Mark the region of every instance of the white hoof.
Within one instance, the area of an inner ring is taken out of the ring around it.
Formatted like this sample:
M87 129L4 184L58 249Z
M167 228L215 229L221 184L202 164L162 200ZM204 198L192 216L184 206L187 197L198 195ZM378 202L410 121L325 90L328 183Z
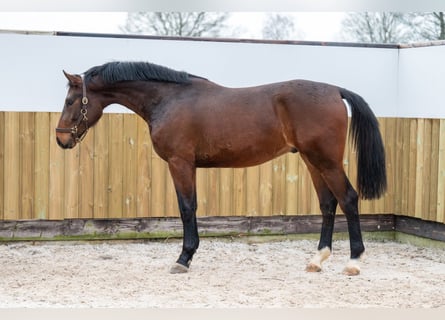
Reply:
M360 268L359 264L358 259L351 259L343 270L343 274L347 275L348 276L355 276L360 274Z
M317 264L319 265L313 263L309 263L306 267L305 271L310 272L320 272L321 270L321 265Z
M331 252L329 248L325 247L317 252L315 256L314 256L306 267L306 271L309 272L319 272L322 270L321 266L323 261L324 261L330 256Z
M189 268L181 264L177 263L176 263L170 268L170 272L171 274L186 273L188 272Z

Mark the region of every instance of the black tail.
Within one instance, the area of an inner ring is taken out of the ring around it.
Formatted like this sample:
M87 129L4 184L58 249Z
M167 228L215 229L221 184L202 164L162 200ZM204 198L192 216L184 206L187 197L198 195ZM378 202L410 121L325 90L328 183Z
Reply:
M343 88L339 88L341 97L347 101L350 107L352 116L351 121L350 135L353 145L357 152L358 169L357 178L358 192L361 198L366 199L375 199L381 197L386 190L387 186L385 156L385 152L378 122L375 116L366 102L362 97L350 91Z

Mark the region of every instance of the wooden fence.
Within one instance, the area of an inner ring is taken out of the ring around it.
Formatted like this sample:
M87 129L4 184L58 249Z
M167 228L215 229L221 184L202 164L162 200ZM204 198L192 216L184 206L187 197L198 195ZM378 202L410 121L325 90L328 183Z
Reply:
M60 114L43 112L0 112L0 220L42 219L55 220L70 218L118 218L179 216L172 182L165 164L153 151L146 123L134 114L105 114L96 127L90 131L81 145L71 150L63 150L56 145L54 130ZM401 214L437 222L445 223L445 119L438 119L379 118L387 154L388 194L378 201L361 201L360 208L362 214L388 213ZM319 214L318 202L307 169L298 155L288 154L260 166L243 169L198 169L197 177L198 191L198 216L254 216ZM356 174L355 152L348 142L343 164L351 181L355 184Z

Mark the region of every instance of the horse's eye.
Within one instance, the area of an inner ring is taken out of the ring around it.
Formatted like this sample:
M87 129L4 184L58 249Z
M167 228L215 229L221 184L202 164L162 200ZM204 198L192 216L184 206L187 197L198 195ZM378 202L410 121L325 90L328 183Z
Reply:
M68 106L68 107L72 105L73 105L74 101L70 99L69 99L67 100L66 101L66 106Z

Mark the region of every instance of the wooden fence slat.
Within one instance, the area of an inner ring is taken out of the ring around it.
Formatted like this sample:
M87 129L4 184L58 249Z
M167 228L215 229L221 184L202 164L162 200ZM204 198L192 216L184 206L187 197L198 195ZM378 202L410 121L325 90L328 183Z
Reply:
M423 199L421 199L421 210L419 213L419 218L434 216L435 219L435 210L430 212L430 189L432 181L431 173L432 167L432 139L432 119L424 119L424 126L423 130L424 132L423 155L423 176L420 182L422 184L423 192Z
M408 179L407 183L408 187L407 198L408 196L408 208L407 213L413 216L416 216L416 186L418 159L418 153L417 149L418 145L417 141L418 141L417 137L418 133L417 127L418 119L409 119L409 155L408 159L409 159Z
M259 176L260 178L260 170L258 165L254 167L250 167L246 169L246 177L247 181L246 186L247 186L246 191L246 203L247 207L246 214L249 216L255 216L259 215L260 210L259 209L259 199L258 195L260 194L259 189L260 189L259 185L260 181Z
M272 215L272 205L273 201L272 200L272 161L259 165L259 207L258 214L262 216L268 215Z
M393 211L395 214L399 214L402 212L403 204L403 188L404 184L402 183L404 166L403 155L403 145L404 147L403 130L404 126L403 123L403 119L398 118L394 121L396 121L396 125L395 139L392 144L395 148L393 161L394 165L393 174L394 175L393 179L394 183L393 186L393 190L394 194L399 195L393 200L394 204ZM390 141L386 141L385 146L391 143Z
M286 158L286 178L285 176L286 184L286 213L289 215L293 215L297 214L298 210L298 199L301 195L298 195L298 178L299 180L298 172L299 156L295 156L287 155Z
M128 114L123 119L123 133L124 137L123 150L123 169L122 173L123 187L123 217L131 217L136 212L137 184L138 167L137 142L137 119L135 114Z
M49 219L54 220L64 219L66 208L64 204L65 190L64 176L65 158L66 150L62 150L55 142L55 135L53 134L49 144L49 157L50 161L49 166L49 214L48 212ZM57 113L50 113L50 128L56 128L60 115Z
M96 131L94 127L88 133L82 142L77 148L79 148L79 196L78 218L88 218L94 216L94 153L95 146L94 144Z
M427 217L429 213L426 207L429 207L429 196L427 196L429 189L429 183L427 182L430 179L429 174L429 167L430 149L431 139L429 131L429 119L421 119L422 125L418 127L418 131L421 131L421 135L423 140L419 149L418 147L418 159L421 159L419 164L417 165L417 169L420 174L416 179L416 184L421 187L422 193L419 197L419 193L416 189L416 195L417 199L416 204L416 213L419 218L425 214ZM420 143L418 140L418 144Z
M5 140L4 179L4 192L5 196L4 205L4 219L20 219L20 149L19 132L20 126L19 113L9 112L5 114L4 128L5 132L4 136Z
M284 215L286 208L285 210L286 201L285 203L286 191L286 156L283 155L272 161L272 170L273 168L272 177L272 204L271 215Z
M233 214L238 216L247 215L247 169L245 168L238 168L233 170L233 193L232 197L233 205ZM224 214L229 216L230 212L226 212Z
M94 218L107 218L109 213L108 206L108 196L109 194L108 189L109 183L108 179L109 165L109 147L108 149L109 141L109 114L104 114L98 124L92 130L94 130L94 150L93 157L94 161L93 184L93 191L94 195L93 200L93 212Z
M427 139L425 136L425 119L417 119L417 127L415 131L417 136L416 143L416 153L415 179L411 180L414 184L415 190L410 192L415 200L414 209L414 216L420 218L422 214L423 207L422 204L424 196L424 190L425 186L422 182L424 178L425 166L424 158L425 154L425 144Z
M426 206L426 210L429 212L428 216L428 220L435 221L437 220L437 207L438 201L437 192L439 176L438 177L439 167L439 160L438 156L439 146L439 125L440 123L438 119L430 119L431 126L430 133L430 149L428 162L430 167L428 176L426 178L425 183L428 183L429 206Z
M399 182L402 187L399 195L402 200L401 212L403 212L409 215L410 214L410 208L409 204L410 196L409 198L410 193L409 191L410 183L409 179L412 174L412 172L410 176L410 159L413 155L411 151L410 143L411 137L410 138L411 119L402 119L402 138L401 136L403 142L400 151L399 156L399 160L402 167L402 171L399 177Z
M53 131L50 135L50 114L42 112L37 112L35 115L35 162L34 171L35 177L34 181L35 199L35 203L33 217L35 219L49 219L49 174L50 152L50 143L56 144Z
M220 204L221 202L220 197L222 194L219 187L221 184L220 180L222 171L214 168L209 168L211 169L206 169L206 177L207 191L205 195L206 199L206 209L204 213L205 216L217 216L221 215Z
M235 182L235 170L228 168L223 168L221 169L213 169L214 173L219 172L219 187L218 191L219 197L219 204L218 208L214 208L219 212L210 212L210 215L227 216L233 214L237 214L235 207L236 207L236 190L243 187ZM242 184L242 181L238 183Z
M74 148L69 150L65 150L65 157L64 168L63 168L65 176L64 183L65 181L65 194L64 199L65 213L64 218L79 218L79 193L80 171L80 149L78 145Z
M20 158L18 160L20 164L20 219L30 219L33 217L35 201L34 186L35 175L34 170L35 160L34 162L35 138L35 113L28 113L23 112L19 113L20 139Z
M109 138L109 142L108 146L109 150L108 163L109 161L108 170L108 216L114 218L119 218L123 216L123 203L124 201L122 196L123 186L123 143L123 114L113 114L110 118L108 132Z
M137 182L137 202L136 217L147 217L151 215L150 209L152 185L151 167L152 167L151 161L152 157L152 150L148 127L145 121L137 117L138 120L137 125L138 129L137 136L137 158L138 167Z

